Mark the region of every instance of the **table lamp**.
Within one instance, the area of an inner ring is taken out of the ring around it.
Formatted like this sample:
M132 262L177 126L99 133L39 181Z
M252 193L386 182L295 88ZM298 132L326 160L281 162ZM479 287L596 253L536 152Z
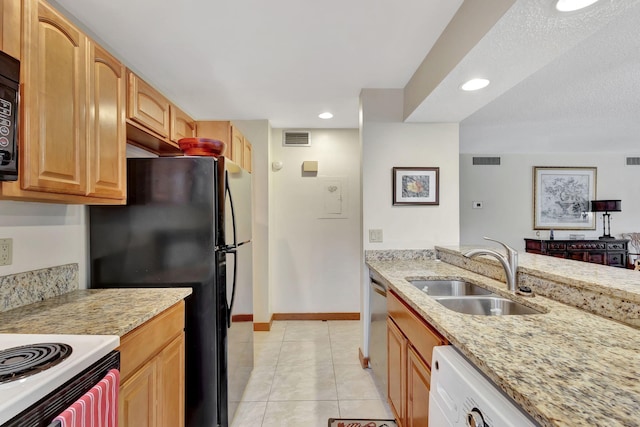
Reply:
M617 212L621 211L621 200L592 200L591 203L591 212L605 212L603 215L603 235L598 239L615 239L610 234L610 216L609 212ZM606 222L604 221L606 216Z

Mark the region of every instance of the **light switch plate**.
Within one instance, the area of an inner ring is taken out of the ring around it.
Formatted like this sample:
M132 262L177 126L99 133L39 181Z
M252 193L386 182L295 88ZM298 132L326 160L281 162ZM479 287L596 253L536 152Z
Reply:
M383 242L383 230L381 229L369 229L369 242L372 243L379 243Z
M483 202L481 201L473 201L472 204L472 208L475 209L482 209L483 207Z
M0 266L8 265L12 265L12 238L5 238L0 240Z

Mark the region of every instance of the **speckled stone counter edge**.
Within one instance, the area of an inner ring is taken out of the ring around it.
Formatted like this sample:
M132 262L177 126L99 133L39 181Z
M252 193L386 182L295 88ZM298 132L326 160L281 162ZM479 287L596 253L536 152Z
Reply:
M10 311L0 313L0 333L74 334L103 335L114 335L123 336L148 320L192 294L191 288L135 288L115 289L80 289L35 303L16 308Z
M640 286L637 294L619 289L609 287L593 282L564 278L554 271L538 271L524 266L519 268L518 278L519 284L528 286L536 293L594 314L618 321L633 327L640 328ZM467 259L461 253L451 249L437 247L437 256L442 261L483 275L504 282L505 278L503 267L495 260L481 258ZM563 260L549 259L551 263ZM601 268L614 268L608 267L597 266ZM574 262L575 265L582 265Z
M383 261L406 260L432 260L436 259L436 251L433 249L419 249L417 250L365 250L365 261Z
M73 263L65 265L52 267L0 277L0 312L2 312L67 293L79 288L78 269L78 263Z

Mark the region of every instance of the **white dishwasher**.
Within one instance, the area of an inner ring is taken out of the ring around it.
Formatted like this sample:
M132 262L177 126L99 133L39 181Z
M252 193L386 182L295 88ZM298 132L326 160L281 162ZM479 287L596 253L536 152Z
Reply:
M432 364L431 385L429 397L429 425L436 427L462 426L469 427L532 427L540 425L534 421L509 398L505 395L461 354L452 346L439 346L434 348L432 358Z

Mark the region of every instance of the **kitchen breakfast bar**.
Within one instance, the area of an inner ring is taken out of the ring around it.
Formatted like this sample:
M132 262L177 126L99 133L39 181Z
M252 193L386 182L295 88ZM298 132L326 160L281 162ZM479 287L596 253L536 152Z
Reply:
M470 260L461 255L470 248L438 248L434 251L367 251L366 260L370 270L393 292L457 349L497 386L542 426L571 426L588 425L629 427L640 425L636 414L640 403L640 274L635 271L529 254L520 254L519 283L533 289L534 297L519 296L507 291L502 267L493 259L481 257ZM408 281L414 279L444 279L463 279L537 310L541 314L518 316L482 316L463 314L449 310Z

